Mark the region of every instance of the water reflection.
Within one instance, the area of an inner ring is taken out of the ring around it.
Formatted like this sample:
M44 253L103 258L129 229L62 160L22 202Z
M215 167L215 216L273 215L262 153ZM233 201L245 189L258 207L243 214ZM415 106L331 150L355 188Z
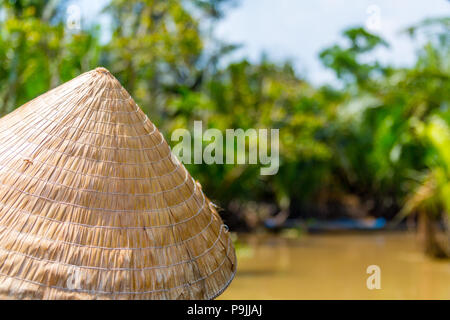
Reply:
M220 299L450 299L450 262L432 260L423 255L413 234L409 233L378 233L376 234L320 235L306 236L296 239L262 235L238 236L243 245L238 246L238 272L235 279ZM366 286L366 267L373 264L381 267L381 290L368 290Z

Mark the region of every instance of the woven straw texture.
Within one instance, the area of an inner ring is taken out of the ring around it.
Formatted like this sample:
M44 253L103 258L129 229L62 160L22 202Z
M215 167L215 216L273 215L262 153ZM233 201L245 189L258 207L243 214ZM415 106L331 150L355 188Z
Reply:
M222 293L232 280L236 270L236 257L228 231L212 204L203 194L200 184L193 179L182 164L173 156L165 139L116 79L105 68L96 68L38 97L0 119L0 298L7 299L211 299Z

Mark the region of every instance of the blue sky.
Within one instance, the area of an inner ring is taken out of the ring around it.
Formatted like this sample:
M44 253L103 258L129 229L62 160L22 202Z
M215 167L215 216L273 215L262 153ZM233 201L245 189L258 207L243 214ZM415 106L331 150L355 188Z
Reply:
M273 59L279 61L290 59L294 64L299 74L317 84L333 81L333 74L329 71L324 69L317 57L319 52L324 48L342 40L341 33L343 29L353 26L368 25L375 32L386 38L392 47L385 50L378 50L375 55L377 59L400 66L412 64L417 44L412 43L406 35L402 34L401 30L426 18L444 16L450 16L450 0L381 0L377 1L361 0L318 0L314 1L290 0L237 0L238 5L227 10L224 18L218 25L215 31L216 36L231 43L238 43L243 46L233 55L232 60L246 57L253 61L258 61L264 51ZM91 18L96 16L103 5L107 0L96 1L88 0L72 1L80 3L84 17Z
M260 58L262 52L266 52L273 59L282 60L288 58L292 60L300 74L317 84L332 80L332 73L324 69L317 57L319 52L324 48L342 40L341 35L342 30L348 27L367 24L377 33L383 36L392 45L389 49L377 51L376 56L380 60L397 65L409 65L414 59L415 46L406 35L401 34L401 30L428 17L445 16L450 16L450 2L445 0L385 0L377 1L355 0L321 0L311 1L289 0L241 0L241 4L236 8L229 10L225 18L219 25L216 31L216 36L234 43L241 43L244 47L238 51L235 58L244 56L256 61ZM380 17L376 23L376 13Z

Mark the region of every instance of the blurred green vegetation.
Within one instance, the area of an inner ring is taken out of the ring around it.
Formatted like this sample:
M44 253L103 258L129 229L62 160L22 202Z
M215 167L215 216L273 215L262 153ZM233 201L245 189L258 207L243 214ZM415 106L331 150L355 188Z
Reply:
M389 47L386 41L360 27L343 31L347 45L335 45L322 51L320 58L325 66L334 71L340 85L313 86L297 74L290 63L273 63L266 58L255 64L244 60L227 64L223 61L237 46L221 42L213 37L211 32L229 0L111 0L103 12L113 22L108 27L92 24L77 30L67 29L66 22L68 1L8 0L0 3L0 114L5 114L51 88L97 66L105 66L115 75L170 141L170 133L177 128L192 128L194 120L203 120L204 125L222 130L229 128L280 128L280 166L278 174L271 176L260 176L260 165L187 165L193 176L201 182L208 195L224 209L222 213L227 223L235 228L251 229L262 225L263 221L272 217L297 218L317 218L381 216L390 219L399 214L423 213L426 225L449 220L450 206L450 43L450 18L429 19L407 29L412 41L418 36L427 40L417 53L416 63L411 68L396 68L377 61L370 62L370 54L379 47ZM106 43L100 41L102 34L111 35Z

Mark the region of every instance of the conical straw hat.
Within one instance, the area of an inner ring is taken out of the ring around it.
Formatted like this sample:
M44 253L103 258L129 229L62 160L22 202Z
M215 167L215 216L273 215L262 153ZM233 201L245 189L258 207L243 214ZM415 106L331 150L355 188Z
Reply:
M96 68L34 99L0 120L0 298L25 299L209 299L221 294L231 281L236 269L236 257L228 231L211 203L202 192L200 184L193 179L181 163L174 157L164 138L116 79L105 68Z

